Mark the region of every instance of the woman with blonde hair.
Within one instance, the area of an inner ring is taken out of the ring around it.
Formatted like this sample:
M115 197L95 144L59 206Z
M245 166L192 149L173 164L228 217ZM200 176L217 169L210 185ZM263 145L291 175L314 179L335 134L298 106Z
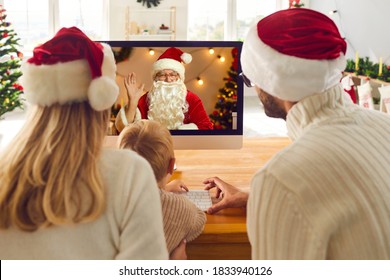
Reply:
M133 150L143 157L151 164L159 189L162 207L164 231L168 250L170 253L178 246L182 240L191 241L200 235L203 230L206 220L206 215L193 203L184 196L176 193L188 189L180 180L169 181L174 169L175 160L172 137L168 129L157 121L147 120L138 120L123 129L119 137L118 142L120 148Z
M62 29L49 41L35 48L33 56L22 65L22 81L27 101L33 104L26 124L11 144L0 156L0 259L167 259L168 255L165 244L160 201L152 171L146 160L131 151L102 148L108 125L111 107L118 95L118 88L115 82L115 62L111 49L108 45L92 41L76 27Z

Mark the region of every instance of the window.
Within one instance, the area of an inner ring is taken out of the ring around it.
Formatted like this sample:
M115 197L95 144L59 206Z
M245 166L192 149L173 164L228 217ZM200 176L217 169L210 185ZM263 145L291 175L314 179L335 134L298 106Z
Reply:
M257 20L274 12L283 8L287 8L289 0L216 0L212 1L208 0L188 0L188 40L243 40L249 27Z
M97 40L107 38L108 30L108 10L106 6L109 0L4 0L4 7L7 11L7 20L12 24L15 31L21 39L21 44L25 55L32 51L35 46L49 39L62 27L76 26L82 30L93 39Z
M278 1L272 0L266 0L268 1L260 0L246 0L244 1L240 1L240 4L237 3L237 8L236 35L235 39L242 40L244 39L249 28L251 26L257 21L266 16L276 11L277 9L276 2Z
M11 23L13 28L20 39L20 43L24 50L27 49L32 50L33 47L44 40L49 37L49 11L48 0L36 0L32 1L22 0L4 0L4 7L7 11L7 21Z
M83 32L93 39L98 40L107 38L108 22L106 19L105 12L109 10L104 8L104 0L58 0L59 4L59 11L61 11L59 15L59 27L65 27L76 26L83 30Z
M188 40L224 40L224 35L225 21L227 17L227 0L189 0L188 3Z

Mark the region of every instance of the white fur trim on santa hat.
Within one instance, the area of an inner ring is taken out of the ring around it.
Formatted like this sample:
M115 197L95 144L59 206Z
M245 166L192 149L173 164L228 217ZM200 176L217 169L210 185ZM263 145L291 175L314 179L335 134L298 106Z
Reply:
M183 63L187 64L191 63L192 59L192 55L188 53L183 53L180 57L183 62Z
M306 59L283 54L273 49L261 41L257 33L257 25L253 25L250 29L243 45L241 57L241 63L244 74L256 85L269 94L284 100L293 101L298 101L306 97L314 94L321 93L339 83L346 64L345 56L341 53L337 59L331 60L322 60Z
M102 76L92 80L88 89L88 97L91 107L98 111L109 109L115 102L119 94L119 88L116 82L116 68L115 59L111 48L109 45L102 43L103 47L103 51L104 55L102 67Z
M90 68L87 60L83 59L49 65L37 65L30 63L24 62L21 67L22 74L21 83L24 89L26 99L31 103L43 106L49 106L56 103L63 104L74 102L80 102L89 99L91 106L96 110L104 110L110 108L114 103L119 93L119 89L115 81L115 71L116 67L114 58L111 49L107 49L108 45L104 47L104 56L102 68L102 76L97 78L92 82Z
M117 98L118 94L116 93L119 89L115 81L105 76L103 76L92 80L88 89L88 99L91 106L94 110L98 111L102 111L110 108L115 102Z
M154 78L157 73L158 72L163 70L168 69L176 71L179 75L182 81L186 80L185 79L185 70L184 65L180 62L176 60L172 59L164 58L158 60L153 64L153 68L152 77Z
M73 101L82 101L87 99L87 91L91 78L90 69L87 61L83 59L73 61L64 63L58 63L51 65L37 65L30 63L22 63L21 70L23 74L20 81L24 89L25 97L30 103L45 106L49 106L56 103L63 104Z

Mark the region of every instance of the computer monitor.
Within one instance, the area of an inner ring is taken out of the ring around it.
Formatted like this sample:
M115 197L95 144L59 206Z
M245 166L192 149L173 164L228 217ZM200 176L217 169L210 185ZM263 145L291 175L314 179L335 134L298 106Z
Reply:
M240 57L242 42L234 41L103 41L112 47L117 63L117 82L120 88L120 95L116 103L117 109L127 103L127 98L124 80L128 73L135 72L137 77L137 83L145 83L145 92L152 87L152 65L168 47L176 47L187 53L191 54L192 58L191 63L185 65L185 84L188 90L199 96L208 115L214 126L213 130L200 130L196 129L186 130L170 130L173 137L175 149L238 149L242 148L243 132L243 81L237 76L241 72Z

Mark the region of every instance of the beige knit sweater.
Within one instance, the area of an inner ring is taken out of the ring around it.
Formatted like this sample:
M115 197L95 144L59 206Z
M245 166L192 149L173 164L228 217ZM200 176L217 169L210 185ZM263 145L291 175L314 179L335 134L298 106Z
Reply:
M107 190L107 206L104 214L95 221L66 226L56 226L40 229L34 232L27 232L12 228L5 230L0 230L0 259L4 259L79 260L85 259L94 260L131 259L145 260L168 259L168 254L165 244L160 200L157 186L151 166L146 160L134 152L127 149L120 150L112 149L104 149L99 160L100 167Z
M185 238L188 242L193 240L202 233L206 220L206 214L198 208L186 196L165 191L160 189L160 193L162 208L164 232L169 253L179 245L181 241Z
M304 99L292 107L287 116L287 126L290 138L294 141L291 145L273 157L267 165L257 173L253 179L248 205L248 233L252 248L252 259L390 259L390 116L376 111L361 108L346 101L342 89L335 87L327 92Z

